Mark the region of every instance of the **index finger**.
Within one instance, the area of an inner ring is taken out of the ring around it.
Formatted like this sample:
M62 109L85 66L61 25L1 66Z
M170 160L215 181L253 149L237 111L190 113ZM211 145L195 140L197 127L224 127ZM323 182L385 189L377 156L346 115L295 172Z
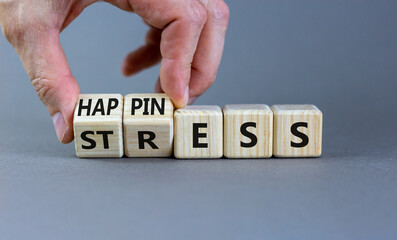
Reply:
M191 67L201 33L207 18L207 12L203 5L195 0L190 1L182 0L129 0L130 8L123 6L119 7L126 10L132 10L152 26L163 30L160 43L160 50L162 57L160 72L160 80L162 89L173 101L176 107L180 108L185 106L189 97L189 83L191 76ZM114 0L106 0L118 6L120 1Z
M160 80L162 89L173 101L177 108L183 107L186 105L189 98L189 83L191 76L191 69L192 63L197 47L201 32L204 26L206 19L206 10L198 3L193 0L191 6L187 6L188 10L185 12L178 13L182 15L173 21L163 30L160 47L162 58L160 72Z

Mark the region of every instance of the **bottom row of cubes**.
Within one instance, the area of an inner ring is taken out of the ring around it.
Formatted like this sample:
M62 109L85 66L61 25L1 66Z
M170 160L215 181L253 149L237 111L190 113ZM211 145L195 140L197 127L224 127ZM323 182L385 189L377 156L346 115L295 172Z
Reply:
M129 94L123 98L121 94L81 94L78 100L74 115L74 129L76 153L78 157L122 157L125 153L126 157L169 157L173 155L177 158L220 158L224 156L228 158L268 158L273 155L277 157L317 157L321 155L322 147L322 112L313 105L274 105L270 107L264 104L245 104L227 105L222 109L218 106L188 106L182 109L175 110L171 100L164 94Z

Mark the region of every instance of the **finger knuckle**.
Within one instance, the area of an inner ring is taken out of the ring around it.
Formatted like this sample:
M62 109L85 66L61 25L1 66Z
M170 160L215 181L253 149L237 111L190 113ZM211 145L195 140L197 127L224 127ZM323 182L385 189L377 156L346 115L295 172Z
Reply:
M188 12L187 10L187 17L191 23L192 23L199 26L204 26L205 23L207 19L207 12L205 8L199 3L197 2L193 2L190 7L189 10Z
M40 36L43 35L53 28L55 28L53 24L51 25L52 18L50 17L45 18L41 15L35 15L29 14L29 10L25 7L14 4L10 4L12 5L4 8L8 10L6 14L0 18L1 25L3 33L6 38L14 47L22 44ZM0 12L2 11L0 6Z
M7 23L9 24L5 24L2 26L2 30L5 37L11 44L17 43L22 41L24 34L25 30L19 27L14 23Z
M1 4L0 9L1 12L7 12L7 14L1 15L0 19L1 21L1 25L3 33L7 40L12 44L14 44L14 42L19 42L18 40L23 38L23 37L29 28L27 24L31 21L27 21L23 13L22 15L21 11L17 11L18 7L18 6L15 2L13 3L9 2L6 4Z
M228 6L224 1L220 0L221 1L218 1L214 8L212 10L214 19L219 22L225 24L227 24L229 20L230 16L230 10Z
M24 19L18 19L18 18L13 21L8 22L2 26L3 32L4 35L9 42L15 47L20 45L26 41L29 41L30 33L31 32L36 28L30 23Z
M45 78L41 78L40 77L36 78L31 81L34 88L38 96L42 102L46 105L48 105L49 104L51 100L51 96L53 95L54 88L52 85L52 81L49 80Z

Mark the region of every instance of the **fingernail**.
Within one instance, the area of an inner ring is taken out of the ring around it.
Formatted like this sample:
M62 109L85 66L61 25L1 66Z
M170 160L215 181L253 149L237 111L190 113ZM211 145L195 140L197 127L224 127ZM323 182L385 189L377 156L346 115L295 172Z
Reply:
M190 105L194 103L196 101L197 97L191 97L190 99L189 97L188 104L189 105Z
M189 98L189 86L187 86L185 90L184 98L185 102L185 104L188 104Z
M63 139L67 130L67 126L63 116L62 113L58 112L59 113L54 114L52 118L56 133L57 136L59 141L62 142Z

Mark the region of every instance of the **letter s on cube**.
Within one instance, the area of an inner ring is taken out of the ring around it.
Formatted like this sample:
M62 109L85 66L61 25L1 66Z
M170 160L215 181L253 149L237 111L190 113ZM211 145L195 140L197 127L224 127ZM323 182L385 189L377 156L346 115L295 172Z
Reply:
M224 118L224 155L228 158L269 158L272 156L273 140L273 114L269 106L262 104L232 104L224 106L223 110Z
M323 117L322 113L315 105L273 105L271 108L274 115L274 126L273 155L277 157L320 157L322 150L322 139Z
M76 108L75 108L73 125L74 131L76 154L79 158L102 157L123 157L123 137L122 133L123 97L119 94L81 94L79 97Z

